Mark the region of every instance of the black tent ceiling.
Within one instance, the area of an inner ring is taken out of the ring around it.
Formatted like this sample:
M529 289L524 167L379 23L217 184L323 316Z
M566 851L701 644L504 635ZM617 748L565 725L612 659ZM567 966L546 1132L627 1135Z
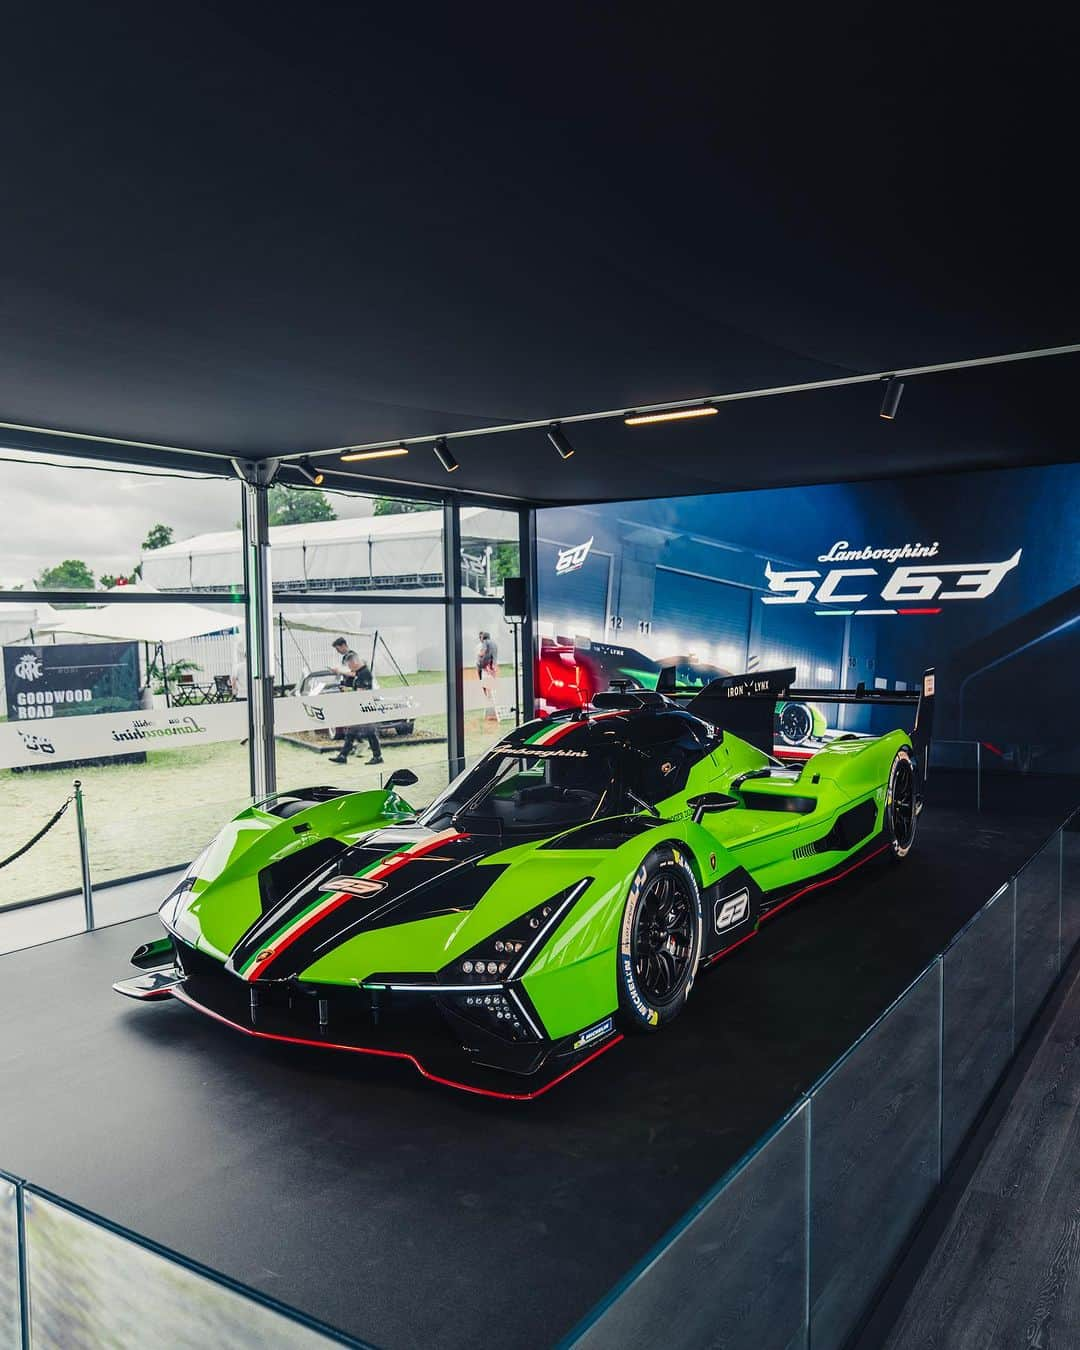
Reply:
M287 453L1069 343L1080 336L1066 138L1072 131L1071 37L1057 19L1015 18L1006 30L955 10L902 28L872 8L842 18L772 7L752 18L726 7L256 7L187 5L181 8L26 6L6 17L0 377L0 422L249 456ZM574 431L579 454L563 464L538 432L462 443L460 472L449 481L426 448L369 468L383 478L534 499L579 500L1073 457L1063 419L1076 361L1064 359L927 380L909 391L898 423L879 425L872 386L733 406L705 425L628 432L617 422ZM9 430L7 444L65 444Z

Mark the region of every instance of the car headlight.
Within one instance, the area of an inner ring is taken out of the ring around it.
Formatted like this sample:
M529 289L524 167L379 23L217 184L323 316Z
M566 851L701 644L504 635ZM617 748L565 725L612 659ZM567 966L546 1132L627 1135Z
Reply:
M169 892L159 907L158 914L165 926L171 930L175 928L185 907L186 898L192 889L202 866L211 848L211 844L207 844L190 864L182 877Z
M440 982L456 985L503 983L521 976L573 904L591 882L593 878L584 878L528 911L477 945L439 972Z

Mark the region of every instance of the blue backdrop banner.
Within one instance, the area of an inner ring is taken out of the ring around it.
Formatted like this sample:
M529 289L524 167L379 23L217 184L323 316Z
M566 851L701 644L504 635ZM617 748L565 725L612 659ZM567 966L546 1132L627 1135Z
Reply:
M797 667L799 684L807 687L912 689L926 666L937 668L937 738L982 741L992 762L1056 772L1080 770L1080 703L1074 687L1080 662L1080 464L1044 468L547 509L537 515L541 650L537 678L538 697L547 708L574 705L618 675L649 687L665 664L677 662L703 679L711 673ZM888 711L820 704L789 716L784 743L811 745L838 733L884 729Z

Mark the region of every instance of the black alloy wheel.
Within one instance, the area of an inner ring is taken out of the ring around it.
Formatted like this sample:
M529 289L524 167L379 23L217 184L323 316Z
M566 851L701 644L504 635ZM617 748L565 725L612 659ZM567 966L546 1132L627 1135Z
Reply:
M784 706L779 719L780 738L790 745L800 745L810 738L813 728L813 715L806 705L798 703L789 703Z
M895 758L890 775L887 799L888 827L893 854L897 858L906 857L913 844L916 830L918 811L915 768L907 751L900 751Z
M670 1006L680 997L691 974L696 952L697 905L682 869L669 868L651 879L642 893L635 918L631 948L635 977L641 992L652 1007L660 1009Z

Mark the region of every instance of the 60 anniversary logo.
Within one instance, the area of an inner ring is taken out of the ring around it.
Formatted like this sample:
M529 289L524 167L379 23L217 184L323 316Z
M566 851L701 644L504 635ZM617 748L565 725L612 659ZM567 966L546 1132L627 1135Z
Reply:
M892 570L876 595L890 607L861 607L873 594L873 585L865 579L883 576L877 567L833 567L824 572L816 569L776 570L766 561L765 571L770 593L760 597L765 605L814 603L823 607L815 613L845 615L924 615L941 613L943 601L985 599L994 593L1006 575L1019 565L1023 549L1018 549L1011 557L1000 562L947 564L935 562L905 562ZM891 563L901 559L936 557L939 545L908 544L893 548L851 548L847 541L838 541L818 562L883 560Z

